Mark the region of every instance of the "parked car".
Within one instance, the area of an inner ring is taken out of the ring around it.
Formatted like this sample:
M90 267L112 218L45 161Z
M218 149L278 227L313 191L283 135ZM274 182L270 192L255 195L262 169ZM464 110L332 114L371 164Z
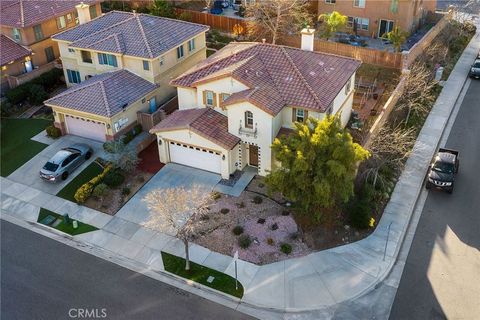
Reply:
M477 58L474 63L472 65L469 74L470 77L473 78L479 79L480 77L480 58Z
M62 149L55 154L43 167L40 171L40 177L46 181L54 183L60 180L66 180L70 174L78 167L91 157L93 153L93 151L91 147L85 144L76 144L70 147Z
M459 169L459 153L458 151L442 148L440 148L430 166L427 174L426 189L434 188L443 190L449 193L453 192L455 176Z

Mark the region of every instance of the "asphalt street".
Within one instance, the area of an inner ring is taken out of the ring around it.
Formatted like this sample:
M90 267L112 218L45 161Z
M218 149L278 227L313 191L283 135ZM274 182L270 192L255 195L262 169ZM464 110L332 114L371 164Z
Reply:
M430 190L417 228L391 312L390 320L403 319L479 319L480 311L480 167L480 81L472 80L448 138L446 147L458 150L460 154L460 168L455 183L455 189L452 195L437 191Z
M129 270L2 220L1 229L1 319L77 319L81 318L96 319L169 319L254 319L236 311Z

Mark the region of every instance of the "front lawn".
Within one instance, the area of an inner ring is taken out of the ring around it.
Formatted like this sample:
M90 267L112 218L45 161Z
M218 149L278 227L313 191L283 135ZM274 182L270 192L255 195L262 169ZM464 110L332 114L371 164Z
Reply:
M190 271L185 271L185 259L163 252L161 252L165 270L169 272L177 275L223 292L236 297L242 298L244 289L240 282L238 282L238 290L235 289L235 279L228 275L192 262L190 262ZM212 283L206 282L210 275L215 278Z
M44 130L47 126L51 125L51 121L40 119L1 119L1 176L5 177L9 175L24 164L41 151L48 145L31 140L31 138Z
M37 222L42 223L43 220L49 216L55 217L55 220L51 221L48 225L58 230L71 235L76 235L97 230L98 228L78 221L78 226L75 230L71 221L69 224L65 223L63 216L43 208L41 207ZM58 218L62 221L56 226L53 225Z
M95 161L88 166L78 175L65 186L57 195L62 198L76 203L74 196L77 190L84 184L96 176L103 172L103 168Z

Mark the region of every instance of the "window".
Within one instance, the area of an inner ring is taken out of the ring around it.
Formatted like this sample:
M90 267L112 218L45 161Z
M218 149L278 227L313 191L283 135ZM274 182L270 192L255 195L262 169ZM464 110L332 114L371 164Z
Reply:
M224 93L222 93L221 96L221 101L223 102L230 97L230 94Z
M73 18L72 14L70 13L66 15L67 19L67 22L70 23L72 22Z
M143 68L144 70L148 70L150 69L149 65L149 61L145 60L143 60Z
M41 25L37 25L33 27L34 31L34 33L36 41L39 41L43 39L44 38L43 33L41 27Z
M47 60L47 62L51 62L51 61L55 60L54 51L52 46L48 47L44 49Z
M99 64L102 65L109 65L114 67L118 67L116 56L108 54L100 53L98 53Z
M85 63L92 63L92 61L91 52L82 50L81 53L82 61Z
M214 93L211 91L205 91L205 104L208 106L214 106Z
M354 17L348 16L347 21L347 28L353 28L354 26Z
M294 118L296 122L298 122L303 123L305 120L305 113L304 109L294 109Z
M365 4L366 0L354 0L353 3L353 5L354 7L365 8Z
M71 48L68 48L68 52L73 53L75 53L75 49Z
M351 79L349 79L345 87L345 93L347 96L350 91L351 87Z
M18 42L21 41L21 34L19 29L15 28L13 28L12 31L12 36L14 40Z
M248 128L253 128L253 113L249 111L246 111L245 114L245 127Z
M162 66L163 66L165 62L164 56L160 57L159 62L161 67Z
M93 19L97 17L97 14L96 7L97 6L93 5L89 7L90 18Z
M66 27L66 23L65 16L61 16L57 18L57 27L58 29L62 29Z
M189 52L191 52L195 50L195 39L190 39L192 40L189 40L188 44Z
M182 44L181 46L177 47L177 58L180 59L184 56L184 49Z
M80 77L80 73L77 71L72 70L68 69L67 68L67 73L68 81L71 83L80 83L81 81Z
M77 25L79 24L78 13L79 12L75 11L72 13L74 14L75 24Z
M325 0L325 3L330 4L335 4L336 2L336 0Z
M358 27L362 30L368 31L369 29L369 19L367 18L355 18L357 19Z

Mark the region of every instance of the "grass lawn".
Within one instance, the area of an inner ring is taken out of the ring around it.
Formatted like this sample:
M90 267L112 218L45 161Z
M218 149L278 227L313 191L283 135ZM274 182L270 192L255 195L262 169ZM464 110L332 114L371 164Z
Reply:
M182 277L196 282L223 292L236 297L242 298L244 289L240 282L238 282L238 290L235 289L235 279L230 276L212 269L197 264L193 262L190 262L190 271L185 271L185 259L163 252L161 252L165 270ZM210 275L214 277L213 283L208 283L207 280Z
M76 203L74 196L77 190L84 184L96 176L103 172L103 168L99 164L94 161L64 187L57 195L62 198Z
M41 208L37 222L41 221L49 215L53 216L62 220L59 224L55 227L54 228L60 231L67 233L71 235L76 235L97 230L99 230L95 227L78 221L78 228L74 229L72 224L66 224L64 221L62 216L58 214L43 208Z
M1 120L1 153L1 176L5 177L9 175L45 148L48 145L34 141L29 139L42 131L53 122L42 119L5 119L7 118Z

